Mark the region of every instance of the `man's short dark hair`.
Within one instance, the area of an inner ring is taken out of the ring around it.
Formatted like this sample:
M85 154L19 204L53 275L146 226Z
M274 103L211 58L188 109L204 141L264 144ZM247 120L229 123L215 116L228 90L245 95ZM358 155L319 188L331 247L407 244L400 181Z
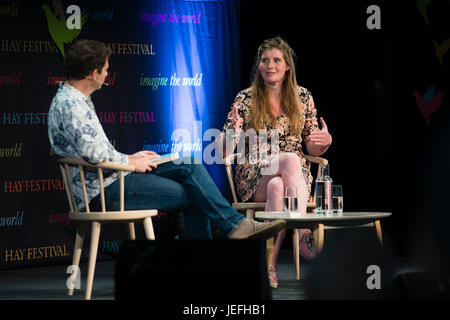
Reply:
M80 80L84 79L93 71L97 69L100 73L111 53L111 49L99 41L80 39L70 47L66 54L66 60L65 65L66 75L68 79Z

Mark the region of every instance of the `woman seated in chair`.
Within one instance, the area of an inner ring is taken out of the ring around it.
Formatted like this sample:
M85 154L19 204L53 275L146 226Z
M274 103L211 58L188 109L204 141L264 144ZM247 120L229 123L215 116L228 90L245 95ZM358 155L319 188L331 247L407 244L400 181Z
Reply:
M312 176L307 166L301 143L304 142L308 153L313 156L323 155L331 144L333 138L328 131L325 121L321 118L322 129L320 131L316 115L316 110L311 93L307 89L297 85L294 60L296 55L288 44L281 37L265 40L259 47L253 71L253 82L251 87L241 91L237 94L224 126L220 141L223 143L223 156L227 156L234 151L239 142L245 141L245 161L237 162L235 179L237 192L242 201L266 202L265 211L284 211L283 197L286 187L296 187L300 212L306 212L307 204L311 192ZM301 255L307 259L311 259L316 255L311 230L301 229L299 233ZM287 229L283 229L278 235L269 271L270 286L277 288L276 264L279 251Z

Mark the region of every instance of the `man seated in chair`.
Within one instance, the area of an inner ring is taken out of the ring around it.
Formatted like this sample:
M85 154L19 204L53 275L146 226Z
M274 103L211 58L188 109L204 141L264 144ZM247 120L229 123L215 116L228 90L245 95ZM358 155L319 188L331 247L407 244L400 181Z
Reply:
M141 151L128 155L115 150L108 139L99 121L90 95L101 88L108 73L110 49L100 42L89 40L79 40L66 52L66 71L67 81L60 83L58 91L52 101L48 116L48 132L51 145L55 153L61 157L77 157L94 164L106 161L134 165L136 171L125 176L126 210L156 209L168 212L184 211L185 236L189 238L212 239L210 220L228 239L269 238L276 235L285 225L285 221L280 220L269 223L263 223L250 220L232 208L220 192L203 166L198 164L192 164L191 158L183 159L182 164L168 162L158 166L150 161L160 156L150 151ZM105 197L107 208L119 202L119 183L118 176L114 174L105 178ZM96 173L86 172L86 182L88 198L93 207L98 206L100 195L98 179ZM77 203L80 210L84 208L80 174L74 173L72 182Z

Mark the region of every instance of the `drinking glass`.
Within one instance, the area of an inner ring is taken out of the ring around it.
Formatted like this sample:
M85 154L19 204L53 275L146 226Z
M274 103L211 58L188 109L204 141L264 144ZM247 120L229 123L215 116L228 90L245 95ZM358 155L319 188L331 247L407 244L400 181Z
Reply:
M343 195L342 186L340 185L333 185L332 188L332 207L333 213L342 214L343 212Z
M298 207L297 188L295 187L287 187L285 188L284 205L284 210L287 211L291 211L296 212L298 211Z

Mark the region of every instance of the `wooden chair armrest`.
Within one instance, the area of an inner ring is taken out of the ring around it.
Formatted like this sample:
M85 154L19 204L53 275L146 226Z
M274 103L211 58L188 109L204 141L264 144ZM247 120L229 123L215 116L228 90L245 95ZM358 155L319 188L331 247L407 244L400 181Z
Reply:
M312 156L310 155L305 155L305 158L310 162L320 164L324 164L324 165L328 164L328 160L324 158ZM225 165L229 165L233 163L233 161L237 159L240 155L241 154L235 153L229 155L228 156L223 158L223 162Z
M318 164L322 164L324 165L328 164L328 160L320 157L311 156L309 155L305 155L305 157L309 162Z
M118 163L112 162L107 161L96 164L92 164L84 160L77 158L62 158L57 160L58 163L62 163L67 164L72 166L76 166L81 165L87 167L96 168L100 168L110 170L122 171L133 172L135 171L135 167L132 165L126 165Z
M223 158L223 161L224 165L230 165L242 154L238 153L234 153L229 155L228 156Z

